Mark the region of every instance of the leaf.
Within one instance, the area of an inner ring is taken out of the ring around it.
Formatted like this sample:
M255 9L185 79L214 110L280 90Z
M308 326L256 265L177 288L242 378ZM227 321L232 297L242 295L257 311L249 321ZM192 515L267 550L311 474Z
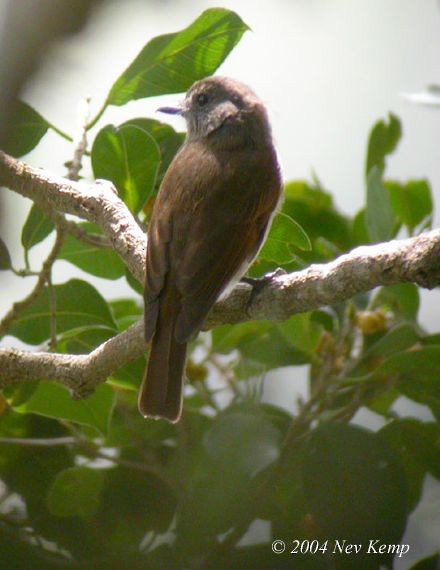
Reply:
M11 260L9 252L7 247L3 240L0 237L0 270L6 270L11 269Z
M274 219L267 239L261 250L259 257L268 260L281 264L289 263L294 257L289 246L295 246L304 250L311 250L311 243L307 235L300 225L296 222L288 215L280 211Z
M238 473L252 477L272 463L279 457L282 435L271 423L264 418L263 414L259 415L254 413L238 412L231 412L218 419L204 437L204 445L211 459L221 468L226 465Z
M434 476L439 476L439 462L438 458L440 454L439 443L439 426L432 423L428 424L422 423L417 420L407 420L395 420L385 425L378 433L395 452L400 456L405 472L409 490L409 505L411 512L417 506L422 495L423 485L426 472L434 469Z
M140 319L143 313L142 307L133 299L119 299L111 302L110 304L114 318L117 324L119 332L125 330Z
M391 430L399 433L401 440L407 451L409 451L422 467L434 477L440 480L440 426L435 422L425 423L418 420L410 419L404 419L402 420L396 420L382 428L381 432Z
M87 517L96 513L100 505L100 495L103 488L104 480L103 475L101 471L83 466L78 466L62 470L57 476L48 492L47 499L47 506L49 511L54 515L58 517L69 517L76 516Z
M115 329L115 325L107 303L94 287L88 283L77 279L73 279L63 284L54 286L53 290L56 301L56 323L57 333L84 326L98 325ZM38 344L50 338L50 329L51 309L49 299L49 292L46 285L41 295L34 303L18 316L9 329L8 334L16 337L29 344Z
M111 415L113 411L115 400L115 395L111 387L106 384L99 385L91 396L84 400L77 401L72 399L67 389L61 385L51 382L42 381L30 399L15 408L17 412L25 414L32 413L60 420L73 422L93 427L101 433L106 434L108 430Z
M122 106L129 101L141 98L171 93L180 93L185 91L196 81L214 73L240 39L248 27L234 12L219 8L212 8L205 11L189 26L179 32L156 37L149 42L113 85L107 98L107 104Z
M114 250L107 248L103 248L84 243L76 239L70 235L66 235L64 241L62 248L59 254L59 259L63 259L78 267L89 274L102 278L115 280L125 275L125 266ZM79 224L84 230L90 228L92 224Z
M366 164L366 174L367 178L373 168L376 168L380 179L385 169L385 158L394 151L401 137L402 132L400 119L390 112L388 124L382 120L377 122L374 126L369 136Z
M420 304L418 288L414 284L408 283L403 283L390 286L382 287L373 300L372 305L373 308L383 307L384 309L392 311L396 317L400 317L405 320L416 320Z
M15 157L20 157L30 152L38 143L48 130L49 125L43 117L29 105L21 101L17 101L11 113L12 118L12 122L9 126L10 134L4 145L4 151Z
M420 334L415 324L406 322L407 323L400 323L391 329L369 348L364 357L370 358L373 357L386 357L396 352L400 352L415 345L420 341Z
M390 197L391 205L397 217L408 229L411 234L416 226L426 219L432 214L433 205L431 189L427 180L414 180L403 184L389 181L385 182L385 186L388 190Z
M99 132L94 141L91 154L92 166L96 178L102 178L112 181L115 185L121 198L134 214L139 212L154 189L157 174L160 162L160 150L154 138L146 131L134 125L126 124L119 127L108 125Z
M176 132L170 125L153 119L145 118L135 118L123 123L121 126L129 125L136 126L147 132L153 137L160 149L161 159L159 170L156 181L156 188L160 185L164 175L176 153L183 143L185 138L185 133Z
M353 219L352 226L352 233L354 245L363 245L369 243L369 236L366 225L366 215L365 208L359 210Z
M42 241L54 230L54 224L36 204L33 204L23 227L21 237L21 243L26 250L30 250L33 246Z
M213 348L216 352L230 353L234 350L238 350L243 358L255 363L259 363L266 369L273 369L285 366L307 363L307 356L295 348L293 338L289 338L277 324L252 322L231 326L224 326L214 330L212 334ZM254 374L255 370L249 370L250 374Z
M366 226L371 243L375 243L388 240L393 236L395 225L395 217L392 210L388 191L382 183L380 170L375 165L369 172L367 178L367 199L365 215L365 220Z
M87 326L70 330L60 335L58 339L57 351L72 354L87 354L115 335L115 330L107 327L100 326L98 327Z
M399 541L405 529L407 515L406 484L398 456L393 453L376 434L352 425L336 424L324 424L313 431L306 444L303 471L303 481L306 495L312 516L325 538L345 540L354 543L367 543L372 537L388 544L393 544Z
M440 419L440 385L438 371L440 368L440 345L429 345L416 350L394 354L386 360L374 371L374 375L377 379L381 380L390 376L394 376L397 382L396 387L400 393L413 400L421 404L429 406L437 419Z
M315 241L319 238L324 238L338 249L344 250L351 247L350 230L349 220L338 212L333 202L332 195L318 186L313 186L303 181L293 181L286 184L284 190L284 200L282 211L298 223L315 246ZM303 247L305 251L311 247Z

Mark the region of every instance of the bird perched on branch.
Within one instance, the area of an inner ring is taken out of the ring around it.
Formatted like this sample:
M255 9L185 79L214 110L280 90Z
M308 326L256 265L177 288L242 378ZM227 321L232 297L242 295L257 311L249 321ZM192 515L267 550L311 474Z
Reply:
M139 395L139 410L146 417L163 418L175 423L181 415L183 383L187 343L197 335L210 309L220 296L225 296L243 276L261 248L282 195L281 175L265 106L250 88L230 78L215 76L193 83L181 105L176 107L162 107L160 112L183 115L187 124L186 140L167 170L155 202L148 230L145 291L145 339L151 342L149 360Z

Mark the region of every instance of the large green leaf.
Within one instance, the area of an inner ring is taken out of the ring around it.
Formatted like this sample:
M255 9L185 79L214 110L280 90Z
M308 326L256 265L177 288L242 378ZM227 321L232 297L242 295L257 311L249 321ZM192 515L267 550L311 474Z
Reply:
M45 239L54 229L54 224L38 206L35 203L30 210L24 225L22 229L21 240L23 246L27 251L35 245Z
M272 226L267 239L259 255L260 258L273 261L279 264L289 263L294 257L290 246L295 246L304 250L311 250L311 244L307 235L300 225L288 215L280 211L275 217L273 221Z
M159 147L150 133L135 125L125 124L118 127L109 124L98 133L93 144L91 156L92 164L95 177L110 180L114 183L120 196L131 210L135 213L139 212L154 189L157 174L161 158Z
M49 490L47 497L47 507L52 514L58 517L67 517L78 516L87 517L95 514L99 507L100 503L100 496L104 483L103 472L83 466L76 466L64 470L59 473Z
M330 539L348 540L347 542L368 544L371 539L379 539L380 543L394 544L399 541L405 529L407 514L407 488L398 456L393 453L376 434L355 426L340 424L323 424L312 433L306 445L303 472L303 481L309 507L316 524L321 530L324 537ZM359 560L359 567L364 567Z
M117 279L125 275L125 266L114 250L107 248L102 248L81 242L70 235L66 235L59 257L69 262L90 274L99 277L109 279ZM90 223L81 224L82 229L89 230L92 226Z
M120 126L131 125L136 126L148 132L155 140L160 149L161 161L156 181L156 188L159 185L172 160L185 139L185 133L177 132L169 125L153 119L145 118L135 118L128 121Z
M377 166L373 166L369 172L367 178L367 195L365 217L366 226L371 243L375 243L389 240L394 234L396 223L395 215L392 209L388 191L382 183L381 177L381 173Z
M84 281L74 279L63 284L54 286L53 290L56 303L56 327L57 333L84 326L99 325L116 329L108 304L93 286ZM34 303L18 316L8 331L9 334L18 338L29 344L38 344L48 339L51 331L51 310L49 290L46 285L41 295Z
M394 151L401 137L402 132L400 120L394 114L390 113L388 123L382 120L377 122L374 126L370 134L369 138L366 163L366 175L367 177L375 166L381 178L385 168L385 158Z
M21 101L17 101L11 113L12 123L9 127L10 133L3 150L15 157L19 157L24 155L31 151L38 143L48 130L49 125L43 117L29 105Z
M235 12L219 8L211 8L202 13L191 25L179 32L156 37L149 42L113 85L107 99L107 104L116 105L123 105L131 100L170 93L178 93L186 91L194 81L214 73L240 39L248 27Z
M401 222L406 226L411 234L418 224L427 219L432 214L433 206L430 184L425 180L412 180L403 184L393 181L385 182L385 186L389 192L392 207L395 213Z
M37 389L31 397L25 403L20 405L15 408L19 413L32 413L60 420L65 420L92 427L101 433L106 435L108 429L111 415L113 411L115 400L115 395L112 388L106 384L102 384L96 388L95 392L87 399L78 401L72 399L67 389L57 383L44 381L39 384Z

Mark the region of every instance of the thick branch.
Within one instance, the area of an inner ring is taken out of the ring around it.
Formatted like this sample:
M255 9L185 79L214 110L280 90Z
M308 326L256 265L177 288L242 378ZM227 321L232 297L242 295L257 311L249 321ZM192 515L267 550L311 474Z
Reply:
M368 291L378 286L409 282L431 289L440 284L440 230L435 230L412 238L357 248L327 264L313 265L303 271L276 276L268 280L257 295L252 295L252 286L239 283L228 298L216 304L204 324L206 329L229 323L237 323L249 320L283 320L295 313L308 311L347 300L357 293ZM123 203L114 193L108 182L85 186L48 175L40 170L31 168L0 152L0 182L23 195L61 211L77 215L99 224L130 270L139 280L143 280L146 240L145 236ZM76 398L86 397L94 388L122 365L142 355L146 348L143 338L143 327L141 321L124 332L104 343L88 355L79 356L48 353L32 353L7 349L0 350L0 388L23 381L34 381L42 378L57 380L71 389Z
M122 201L117 195L114 187L110 182L97 180L93 185L71 181L25 164L0 151L0 186L5 186L36 202L45 210L49 208L56 211L72 214L99 225L109 239L112 246L121 257L133 275L139 280L143 281L146 236Z

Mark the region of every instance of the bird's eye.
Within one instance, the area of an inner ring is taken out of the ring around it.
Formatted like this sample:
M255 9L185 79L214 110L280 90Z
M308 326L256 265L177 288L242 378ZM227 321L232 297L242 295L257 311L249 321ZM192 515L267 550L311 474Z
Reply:
M200 93L197 97L196 99L199 106L202 107L206 105L208 101L208 95L205 93Z

